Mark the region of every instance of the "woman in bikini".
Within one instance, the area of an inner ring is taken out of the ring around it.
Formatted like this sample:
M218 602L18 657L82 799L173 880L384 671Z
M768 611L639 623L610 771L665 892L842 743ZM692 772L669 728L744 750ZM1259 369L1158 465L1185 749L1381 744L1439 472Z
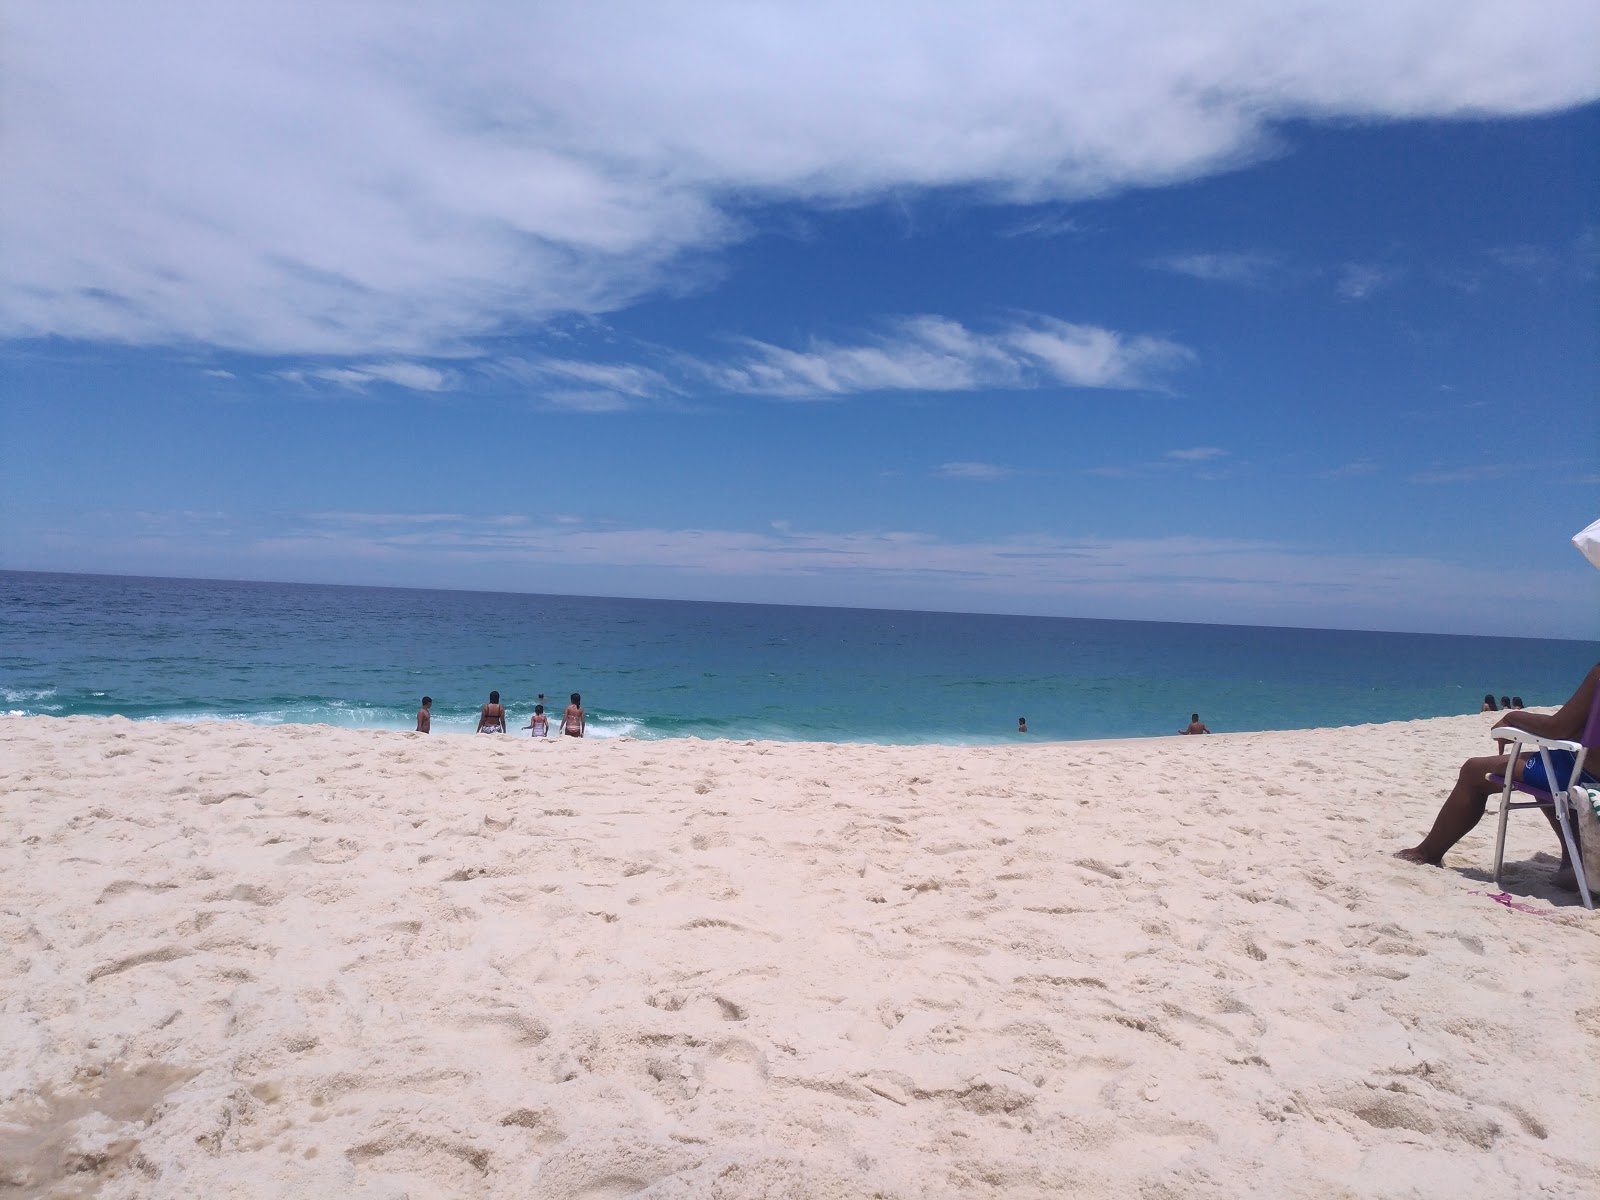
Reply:
M586 725L586 715L581 705L581 697L579 693L571 693L571 701L564 711L562 722L562 731L564 735L581 738L585 735Z
M507 722L505 709L501 703L499 691L491 691L488 702L482 707L477 728L477 733L505 733Z

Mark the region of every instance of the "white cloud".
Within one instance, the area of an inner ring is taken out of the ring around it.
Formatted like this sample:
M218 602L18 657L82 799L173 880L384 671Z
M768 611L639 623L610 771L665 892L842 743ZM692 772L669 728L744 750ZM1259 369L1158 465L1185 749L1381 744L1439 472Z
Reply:
M941 464L936 470L937 475L947 478L984 481L993 481L1015 474L1015 470L1009 467L985 462L958 461Z
M604 363L571 358L541 357L537 358L512 358L479 364L485 373L511 379L528 386L531 398L552 406L580 412L603 413L626 411L645 403L675 396L681 390L661 372L649 367L625 362Z
M637 406L636 400L627 395L605 390L558 389L542 393L539 398L554 407L577 412L600 414L627 411Z
M1379 473L1382 468L1376 461L1368 458L1351 461L1334 468L1317 473L1317 478L1330 479L1355 478Z
M1347 263L1340 268L1335 286L1338 293L1343 299L1351 301L1363 300L1382 288L1392 284L1398 277L1398 273L1392 269L1373 264L1361 263Z
M236 378L235 373L221 369L205 369L203 372L206 376L221 379L230 380Z
M1523 243L1494 247L1488 253L1489 259L1502 268L1528 274L1544 282L1561 274L1583 279L1593 279L1600 270L1600 229L1589 225L1565 245L1546 245Z
M539 387L569 388L575 384L597 391L637 399L651 399L672 393L677 390L662 373L650 368L628 363L603 363L567 358L546 357L505 359L486 366L486 370Z
M401 362L366 363L356 369L373 380L388 382L408 389L429 392L439 392L451 386L452 376L438 369L424 364Z
M1488 463L1435 469L1413 473L1407 478L1410 483L1430 485L1441 485L1482 482L1500 480L1527 469L1518 464L1504 463Z
M699 370L719 388L733 393L798 398L825 397L877 391L964 391L980 389L1019 389L1051 386L1126 389L1160 386L1163 375L1194 358L1190 350L1161 338L1127 334L1042 316L1025 317L991 333L979 333L947 317L924 315L891 321L888 332L872 340L847 346L816 339L804 350L793 350L755 341L748 342L749 354L730 363L699 363Z
M1077 219L1064 213L1056 212L1030 216L1000 231L1001 237L1029 237L1048 238L1089 232L1088 228Z
M431 366L401 361L391 361L344 367L328 367L304 369L288 369L278 372L280 377L295 383L317 381L331 383L356 390L363 390L373 383L388 383L415 391L440 392L454 385L454 376Z
M740 236L743 206L771 201L853 204L920 187L960 187L981 198L1044 204L1196 178L1269 152L1274 122L1294 118L1396 119L1529 114L1569 106L1600 95L1600 9L1588 0L1383 0L1126 4L1122 0L845 3L613 3L528 5L472 0L447 5L154 0L137 4L10 6L0 96L7 123L0 201L8 263L0 284L0 335L208 344L261 353L427 358L470 350L474 339L564 312L604 312L661 289L693 286L684 269Z
M1252 252L1213 252L1170 256L1152 260L1148 265L1154 268L1190 276L1202 280L1252 286L1262 285L1279 266L1278 260L1269 255Z
M1181 472L1201 481L1213 481L1229 478L1232 466L1220 461L1230 457L1230 452L1222 448L1202 446L1169 450L1158 460L1140 462L1103 464L1086 470L1085 474L1106 478L1149 478Z

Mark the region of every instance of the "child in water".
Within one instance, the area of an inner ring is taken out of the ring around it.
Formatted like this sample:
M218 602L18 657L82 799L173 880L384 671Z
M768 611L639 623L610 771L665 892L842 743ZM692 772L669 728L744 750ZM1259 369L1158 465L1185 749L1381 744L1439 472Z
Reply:
M544 704L536 704L528 725L523 727L531 731L530 737L548 737L548 718L544 715Z

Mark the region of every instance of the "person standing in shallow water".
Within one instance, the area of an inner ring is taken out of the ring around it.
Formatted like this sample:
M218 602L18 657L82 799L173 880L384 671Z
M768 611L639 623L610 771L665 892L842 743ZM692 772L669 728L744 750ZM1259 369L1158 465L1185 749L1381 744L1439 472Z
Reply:
M579 693L572 693L569 704L564 711L562 722L562 733L568 736L581 738L585 736L586 726L586 715L581 705L581 697Z
M427 734L431 732L431 697L425 695L421 701L421 706L418 711L417 717L416 732Z
M501 703L499 691L491 691L488 702L482 707L477 728L477 733L505 733L507 720L505 709Z
M1025 717L1019 717L1018 726L1018 733L1025 733L1029 732Z

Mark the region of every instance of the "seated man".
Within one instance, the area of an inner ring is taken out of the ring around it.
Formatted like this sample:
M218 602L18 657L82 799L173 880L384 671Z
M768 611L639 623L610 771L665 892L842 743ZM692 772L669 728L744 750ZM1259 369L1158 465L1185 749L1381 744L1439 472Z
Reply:
M1406 861L1441 866L1444 854L1476 826L1484 813L1488 799L1503 789L1487 780L1487 774L1504 772L1506 763L1503 755L1471 758L1462 765L1456 783L1439 812L1428 835L1417 846L1395 852L1395 856ZM1512 726L1543 738L1575 740L1582 734L1600 679L1600 664L1594 666L1573 696L1555 714L1543 715L1525 711L1509 711L1493 727ZM1520 754L1512 772L1515 778L1553 792L1570 786L1574 757L1570 752L1550 751L1551 762L1560 779L1546 781L1543 764L1536 752ZM1575 885L1570 856L1553 810L1543 809L1562 845L1562 859L1556 882L1570 888ZM1590 783L1599 764L1586 762L1583 782Z
M1210 734L1212 732L1201 721L1198 713L1191 714L1191 722L1186 728L1180 731L1181 734L1190 735Z

